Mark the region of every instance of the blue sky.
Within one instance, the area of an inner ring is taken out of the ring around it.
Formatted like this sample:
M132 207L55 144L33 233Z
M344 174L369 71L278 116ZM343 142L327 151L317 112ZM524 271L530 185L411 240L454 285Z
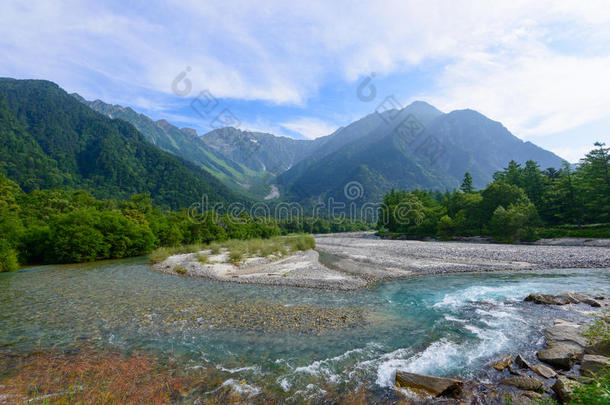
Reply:
M177 125L192 127L203 134L216 125L232 122L243 128L299 138L312 138L325 135L375 110L385 97L392 96L404 106L415 100L425 100L445 112L470 107L502 123L519 138L533 142L575 163L590 149L595 140L610 142L610 8L605 1L466 1L329 2L235 1L213 2L183 0L179 2L137 1L7 1L0 6L0 76L48 79L84 97L129 106L156 119L165 119ZM368 78L377 91L375 97L366 102L357 96L358 85ZM194 100L199 112L191 107Z

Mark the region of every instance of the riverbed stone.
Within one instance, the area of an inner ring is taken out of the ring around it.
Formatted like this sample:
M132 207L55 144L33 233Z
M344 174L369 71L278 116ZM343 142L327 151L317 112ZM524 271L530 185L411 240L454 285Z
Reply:
M583 349L588 345L587 339L581 335L581 330L582 328L577 325L569 324L559 324L547 328L544 333L548 347L554 345L552 344L565 343L573 344Z
M593 344L585 348L585 353L610 357L610 341L602 341Z
M610 358L604 356L588 354L585 354L582 359L580 371L583 376L592 377L606 367L610 366Z
M535 377L510 377L505 379L500 382L501 384L510 386L518 388L524 390L533 391L540 390L545 384L539 379Z
M430 395L437 396L458 397L462 390L464 382L460 380L427 375L411 373L403 371L396 371L395 384L400 387L409 389L419 393L424 393Z
M515 358L515 363L522 368L530 369L530 365L528 361L520 354Z
M581 385L580 383L562 375L558 375L557 379L552 388L555 391L562 402L567 402L571 400L573 393L575 388Z
M509 372L510 374L524 377L528 375L524 372L514 367L510 366L509 368Z
M529 301L533 302L537 304L550 305L564 305L572 303L577 303L578 301L570 297L566 294L557 295L545 294L534 293L527 296L523 301Z
M536 364L531 366L530 365L530 369L542 377L547 378L553 378L558 374L552 369L542 364Z
M492 367L498 371L501 371L505 369L511 365L513 361L512 356L510 355L505 355L496 362Z
M578 293L567 293L567 295L571 298L572 298L581 303L590 305L592 307L601 307L601 303L600 303L596 300L586 295Z
M580 352L573 345L563 344L558 344L558 345L537 352L537 358L541 361L561 369L569 370L576 361Z

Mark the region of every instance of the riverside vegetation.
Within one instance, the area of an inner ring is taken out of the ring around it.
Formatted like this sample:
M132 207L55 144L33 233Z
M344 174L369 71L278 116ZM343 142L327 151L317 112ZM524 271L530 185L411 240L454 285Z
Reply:
M378 225L382 235L396 236L401 235L412 238L438 237L446 239L462 236L488 235L501 242L512 242L516 240L532 241L541 238L565 237L610 238L610 160L609 149L602 143L595 143L596 148L589 152L574 170L567 162L559 171L553 168L541 170L535 161L527 161L524 167L512 160L505 169L494 174L494 181L483 190L477 191L473 188L471 175L466 172L460 190L446 193L417 190L410 192L393 190L385 195L381 208L381 214Z
M297 232L322 233L368 229L364 223L305 218L293 220L281 220L254 218L244 214L237 218L228 214L222 215L211 212L206 213L201 221L193 222L188 216L186 210L175 211L161 210L146 194L138 194L125 201L96 199L85 190L36 190L25 194L17 184L0 175L0 271L15 271L20 264L69 263L137 256L149 253L159 247L165 247L154 254L189 252L199 245L238 239L255 239L250 245L243 245L238 242L230 241L236 256L240 249L251 247L258 243L264 247L264 252L278 240L272 238L270 244L261 240ZM303 238L289 238L290 243L302 243Z

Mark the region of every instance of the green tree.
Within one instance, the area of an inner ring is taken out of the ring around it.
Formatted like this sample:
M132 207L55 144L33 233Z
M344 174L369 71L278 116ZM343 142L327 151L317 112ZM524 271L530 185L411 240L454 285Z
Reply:
M499 182L494 182L487 186L485 190L482 193L482 200L480 204L481 210L481 219L485 224L490 220L496 209L500 206L507 207L512 204L526 204L530 202L524 191L516 185L506 183L506 182L501 181Z
M461 185L460 188L462 192L467 194L472 193L474 192L473 181L471 174L467 171L464 175L464 177Z
M596 148L589 152L581 162L576 173L580 190L583 196L584 205L586 213L585 215L587 220L594 223L599 222L604 223L610 222L610 148L606 148L604 143L596 142L595 144Z

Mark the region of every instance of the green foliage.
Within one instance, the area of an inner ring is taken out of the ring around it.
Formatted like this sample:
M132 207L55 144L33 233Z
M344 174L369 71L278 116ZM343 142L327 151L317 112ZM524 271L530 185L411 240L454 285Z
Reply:
M392 190L384 196L377 229L386 230L392 235L402 235L413 238L438 237L445 240L457 236L489 235L502 242L512 242L516 240L530 241L542 237L592 237L605 238L610 237L610 223L608 216L610 209L610 163L609 150L603 143L595 143L596 149L589 153L574 171L567 162L559 171L552 168L541 171L535 162L527 161L523 167L512 160L504 170L494 174L494 181L478 193L471 189L472 178L467 172L460 191L446 192L439 200L433 192L417 191L410 192Z
M463 179L460 189L462 192L468 194L474 192L473 181L471 174L468 172L466 172Z
M610 342L610 309L606 308L599 313L595 314L596 319L587 328L582 334L584 336L588 339L590 344L594 344L600 342Z
M204 253L200 253L197 255L197 259L201 264L205 264L209 263L209 255L208 255Z
M85 188L98 198L127 198L134 193L150 193L155 203L175 209L188 206L206 194L210 202L223 202L236 200L235 196L213 176L196 165L175 157L149 143L131 124L99 114L69 95L55 84L46 81L28 80L0 79L0 173L17 182L26 193L39 189L65 188L70 189Z
M176 273L180 275L183 275L187 274L187 270L184 268L180 266L175 266L173 269Z
M568 404L571 405L607 405L610 401L610 367L605 368L592 377L584 377L584 384L574 388L572 398Z
M511 243L516 239L525 240L532 240L536 239L535 228L538 222L536 209L532 203L519 203L517 204L511 204L507 210L500 206L495 210L488 226L489 234L499 241Z
M18 270L19 266L17 255L14 249L10 248L8 243L6 240L0 239L0 272L8 272Z

